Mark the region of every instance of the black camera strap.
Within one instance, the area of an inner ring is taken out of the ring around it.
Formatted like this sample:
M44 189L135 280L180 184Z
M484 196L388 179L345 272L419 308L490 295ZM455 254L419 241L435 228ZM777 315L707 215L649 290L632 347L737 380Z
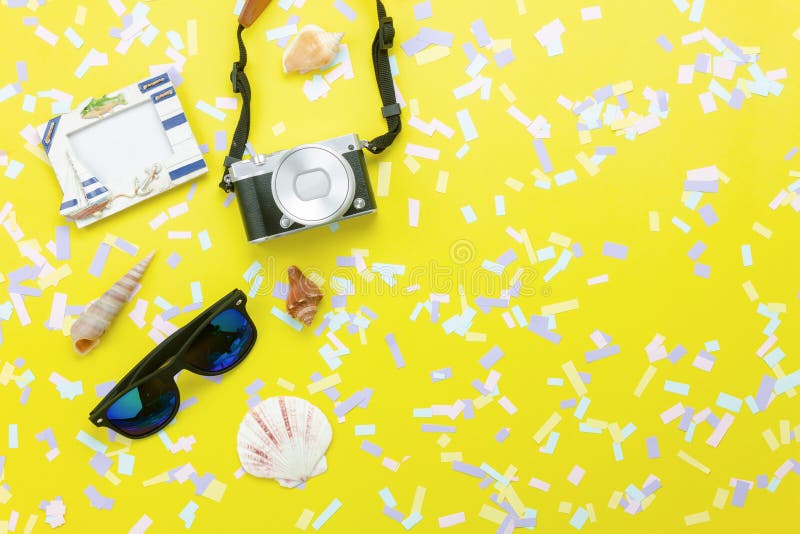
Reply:
M375 75L383 106L380 111L387 122L388 131L366 143L364 148L375 154L379 154L391 145L401 130L400 106L397 102L388 55L388 50L392 48L395 34L392 18L387 16L385 8L381 0L376 0L379 25L372 46L372 56ZM239 60L234 63L230 77L234 93L242 94L242 108L237 126L234 133L229 153L225 159L223 179L218 186L227 192L233 192L232 184L225 179L232 164L242 160L245 151L250 129L250 121L251 87L245 71L247 60L247 52L242 36L245 26L240 24L237 31L237 37L239 48Z

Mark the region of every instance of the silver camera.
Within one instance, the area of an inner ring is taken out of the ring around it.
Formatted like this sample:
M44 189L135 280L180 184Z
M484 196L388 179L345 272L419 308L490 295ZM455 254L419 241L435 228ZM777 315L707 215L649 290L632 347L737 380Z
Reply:
M235 191L249 243L257 243L306 229L375 212L376 207L368 176L362 142L355 133L266 155L257 155L251 159L233 163L225 180Z

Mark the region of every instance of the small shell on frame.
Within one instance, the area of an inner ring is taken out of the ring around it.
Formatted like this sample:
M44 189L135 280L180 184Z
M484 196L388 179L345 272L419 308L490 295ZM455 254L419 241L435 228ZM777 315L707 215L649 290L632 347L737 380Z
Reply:
M318 310L318 304L323 296L319 287L305 276L299 268L295 266L291 266L288 270L289 282L289 290L286 301L287 309L289 315L303 323L307 326L310 326Z
M292 72L305 72L322 68L331 63L338 52L344 33L337 33L327 32L315 25L309 25L302 28L294 38L285 51L283 57L283 69L285 73Z
M73 325L70 331L76 353L85 354L92 350L99 342L102 336L133 293L144 272L154 256L154 252L143 259L102 295L88 306Z

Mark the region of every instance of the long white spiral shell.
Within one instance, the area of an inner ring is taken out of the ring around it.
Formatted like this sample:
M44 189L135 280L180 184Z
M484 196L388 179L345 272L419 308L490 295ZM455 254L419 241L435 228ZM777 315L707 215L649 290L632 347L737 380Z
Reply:
M255 476L276 479L281 486L292 488L326 471L327 465L325 454L332 440L332 428L322 411L303 399L289 396L267 398L251 409L240 424L237 447L241 465L245 471Z
M71 335L75 350L81 354L85 354L92 350L99 342L101 337L106 331L136 288L139 281L155 254L151 253L136 265L101 296L89 305L73 325L71 329Z

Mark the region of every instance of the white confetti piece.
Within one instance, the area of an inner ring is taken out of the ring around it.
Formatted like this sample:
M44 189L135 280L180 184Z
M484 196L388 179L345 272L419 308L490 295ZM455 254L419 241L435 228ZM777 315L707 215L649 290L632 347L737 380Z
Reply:
M584 21L598 20L602 19L602 14L600 6L590 6L592 7L581 8L581 16Z

